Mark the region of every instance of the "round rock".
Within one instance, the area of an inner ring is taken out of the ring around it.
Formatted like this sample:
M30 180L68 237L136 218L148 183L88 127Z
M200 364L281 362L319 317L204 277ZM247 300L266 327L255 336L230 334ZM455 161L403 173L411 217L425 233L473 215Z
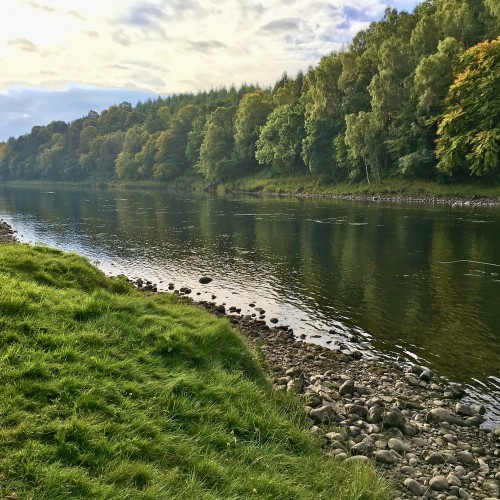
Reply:
M437 475L430 480L429 485L432 490L437 491L444 491L448 489L449 485L448 481L446 477L441 475Z
M404 485L408 488L412 495L416 496L420 496L424 494L425 490L424 486L414 479L410 478L406 478L404 482Z

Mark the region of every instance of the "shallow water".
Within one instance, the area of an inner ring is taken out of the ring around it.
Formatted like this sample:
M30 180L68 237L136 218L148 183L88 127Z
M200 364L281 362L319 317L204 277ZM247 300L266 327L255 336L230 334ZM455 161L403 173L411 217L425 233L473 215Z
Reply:
M428 366L439 374L468 385L475 399L490 403L493 418L500 421L500 210L492 208L461 207L287 198L217 197L206 195L174 195L161 192L84 190L53 188L4 187L0 192L0 217L13 224L21 241L38 242L86 255L108 273L147 278L166 290L168 282L192 288L194 298L209 299L214 293L217 302L242 308L242 313L254 313L251 303L266 310L266 318L276 317L312 342L333 346L346 342L353 333L362 339L364 352L406 359ZM199 285L198 278L206 273L214 279L209 285Z

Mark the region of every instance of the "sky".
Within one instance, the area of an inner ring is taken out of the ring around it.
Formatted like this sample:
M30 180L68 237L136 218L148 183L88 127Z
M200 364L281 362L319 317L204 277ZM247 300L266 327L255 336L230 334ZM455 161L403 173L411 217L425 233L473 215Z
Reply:
M53 120L69 121L86 115L91 109L99 112L113 104L128 101L134 105L140 100L182 92L194 92L215 87L255 83L265 86L274 84L286 70L291 76L317 63L322 56L346 46L357 32L382 17L386 6L412 11L417 1L410 0L138 0L3 0L0 21L0 141L29 132L34 125L44 125Z

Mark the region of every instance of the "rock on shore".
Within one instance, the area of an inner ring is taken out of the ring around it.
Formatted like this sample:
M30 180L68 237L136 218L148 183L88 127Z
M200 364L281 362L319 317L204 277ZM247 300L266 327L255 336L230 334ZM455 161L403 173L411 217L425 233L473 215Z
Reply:
M17 242L17 240L14 234L16 234L15 233L9 224L2 220L0 220L0 244L3 243L12 243Z
M491 430L479 428L484 419L485 407L467 405L460 401L465 392L460 386L447 382L422 367L408 367L393 361L371 360L297 340L292 330L283 326L269 328L264 321L247 316L230 315L230 320L265 358L276 390L297 392L303 399L309 419L310 431L322 439L325 453L341 460L355 460L372 461L382 475L393 481L396 489L395 499L427 498L451 500L464 498L477 499L500 498L500 429ZM199 306L222 316L225 312L213 303L199 302ZM332 432L332 425L339 430Z

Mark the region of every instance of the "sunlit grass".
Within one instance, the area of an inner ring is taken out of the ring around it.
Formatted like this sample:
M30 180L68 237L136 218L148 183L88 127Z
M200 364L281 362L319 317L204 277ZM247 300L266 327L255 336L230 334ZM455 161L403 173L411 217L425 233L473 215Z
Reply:
M21 499L117 498L122 499L244 499L248 498L305 499L368 499L389 498L389 489L368 466L337 461L322 454L319 443L307 432L301 407L293 397L273 391L251 352L229 323L193 307L178 303L169 295L148 295L135 291L122 279L109 279L79 256L41 247L0 245L0 494L5 496L15 491Z

